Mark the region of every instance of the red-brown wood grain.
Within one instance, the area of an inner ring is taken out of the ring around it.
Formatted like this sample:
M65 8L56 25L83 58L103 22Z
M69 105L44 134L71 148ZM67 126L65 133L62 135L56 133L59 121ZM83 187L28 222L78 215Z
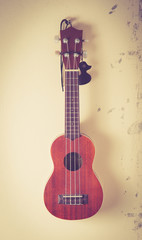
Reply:
M53 143L51 149L51 155L53 160L54 166L54 170L49 180L46 185L44 193L44 200L46 207L50 213L59 218L64 219L72 220L88 218L97 213L101 206L103 198L103 193L102 188L92 169L92 164L95 153L95 149L93 144L89 138L85 136L81 135L81 136L73 141L63 136L58 137ZM71 181L71 193L73 194L78 193L79 189L81 194L88 194L88 203L83 205L67 205L58 203L58 195L65 193L65 184L67 188L67 194L70 194L70 179ZM65 155L70 152L77 152L81 155L82 159L82 164L81 168L76 171L71 171L66 169L64 165L64 159ZM65 178L68 181L65 183ZM66 177L64 176L66 171ZM80 182L78 181L80 177Z

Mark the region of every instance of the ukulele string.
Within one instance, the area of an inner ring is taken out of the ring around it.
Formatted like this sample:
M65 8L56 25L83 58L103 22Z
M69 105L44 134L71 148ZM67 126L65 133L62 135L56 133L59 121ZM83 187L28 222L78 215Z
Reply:
M78 159L78 195L80 196L80 190L79 192L80 186L79 178L80 174L80 165L79 167L80 162L79 155L80 157L79 150L79 93L78 82L78 78L79 72L77 72L77 135L76 133L77 137L76 143L77 145ZM80 204L80 198L79 199L79 203L77 204Z
M80 125L79 127L80 119L79 104L79 89L78 80L79 72L77 72L77 77L76 75L77 79L77 114L78 112L77 117L77 141L75 142L79 143L77 145L77 151L79 155L78 162L79 167L78 172L78 187L79 197L81 193L80 188L81 188L80 183L80 163L81 165L80 160L81 162L80 155ZM81 204L81 198L79 198L79 204ZM76 68L78 68L77 63L76 61Z
M70 138L69 136L70 142L70 147L69 151L70 155L70 205L72 204L71 200L73 199L71 198L72 192L72 181L71 166L71 140L72 142L71 137L71 72L70 70L68 74L69 76L69 80L67 77L69 84L68 83L69 89L69 93L68 91L69 95L69 106L70 104L69 109L70 109L69 113L70 117L70 122L69 120L70 125L69 125L70 127L69 134ZM70 58L70 56L67 57L68 62L67 60L68 65L67 68L71 69ZM69 46L67 41L67 52L69 52Z
M66 170L67 162L67 135L66 137L67 133L67 98L66 100L67 94L66 92L67 88L67 84L66 86L67 82L66 80L67 78L67 74L65 71L65 205L66 203L67 188L67 168Z
M65 129L66 134L65 139L66 137L65 142L65 157L66 155L65 162L65 167L66 165L65 170L65 196L67 196L68 192L68 182L67 171L68 173L67 168L67 162L68 158L67 160L68 148L68 143L67 139L68 135L67 137L68 133L68 110L67 112L68 108L68 104L70 104L70 100L68 103L68 99L71 100L67 97L69 97L68 84L70 76L68 76L68 72L65 71L65 96L66 100L65 98L66 107L65 105L66 109L65 115L66 119L66 131ZM69 69L70 68L70 64L69 57L67 57L67 60L66 69ZM65 204L67 204L67 198L65 198ZM70 190L71 188L71 182L70 184ZM67 44L67 48L68 50L68 46ZM69 107L70 109L70 106Z
M68 114L67 110L68 108L67 104L68 106L67 91L67 81L68 75L66 71L65 74L65 105L66 103L65 110L66 108L65 115L65 122L66 120L65 129L66 134L65 139L65 167L66 165L65 170L65 196L67 196L67 138L68 124L67 120L68 118ZM67 200L65 197L65 205ZM68 61L67 64L68 66Z
M73 90L72 88L73 92L73 112L74 116L73 114L74 118L74 128L73 126L74 132L73 130L74 134L74 194L75 193L74 195L76 196L76 156L75 151L76 153L75 149L76 151L75 140L76 136L75 135L76 134L75 130L76 122L75 115L76 111L74 110L76 110L75 106L76 100L75 102L76 98L76 94L75 89L76 91L75 83L76 79L75 78L75 71L73 71ZM73 69L76 69L76 58L74 54L73 63ZM75 46L74 53L76 50L76 44L75 42ZM76 203L76 197L75 198L75 205Z
M76 78L75 78L77 81L77 88L74 88L78 90L76 91L75 95L76 93L77 103L77 118L76 120L77 124L77 128L76 130L74 125L74 131L76 135L77 138L76 143L78 143L77 146L77 151L80 157L80 130L79 123L80 119L79 106L79 89L78 80L79 72L76 72ZM78 195L80 196L81 193L80 188L81 188L80 185L80 167L79 165L78 174ZM78 69L77 60L75 56L75 64L74 68L77 69ZM81 199L79 196L79 203L77 204L81 204ZM80 160L78 157L77 161L78 159L78 164L80 164ZM75 44L75 48L74 52L76 52L76 42Z
M67 135L67 120L66 122L67 116L67 105L66 92L67 84L66 86L67 72L65 72L65 205L66 203L67 188L67 167L66 169L67 163L67 138L66 133Z
M68 110L67 112L68 106L68 99L66 99L67 96L68 98L68 92L67 94L68 88L68 72L65 72L65 91L66 89L65 95L65 105L66 103L65 110L66 108L65 115L66 122L65 131L66 134L65 139L65 195L66 197L68 193L67 189L68 191L68 183L67 179L68 181L67 170L67 159L68 161L67 157L68 147L67 145L68 141L67 143L68 127L68 121L67 123L68 117ZM68 19L63 19L60 24L60 30L63 30L63 26L64 22L66 26L65 28L69 27L68 26L68 25L72 26L70 21L66 20ZM61 65L61 79L62 91L63 89L63 82L62 69L63 65L62 54L61 57L61 61L60 59ZM69 56L68 58L67 56L67 64L66 68L70 68ZM67 42L67 52L69 52L69 47ZM67 199L65 196L65 204L67 204ZM70 190L71 188L71 182L70 184Z
M67 80L68 84L67 84L69 87L69 93L68 91L69 97L69 111L70 109L69 114L69 128L70 126L69 133L69 137L70 135L69 140L70 138L69 145L70 143L69 147L69 151L70 155L69 154L70 158L70 168L69 166L70 172L70 205L71 203L72 187L72 179L71 164L71 73L69 70ZM70 70L70 59L68 56L68 67Z
M72 136L71 125L71 121L72 123L71 119L72 115L71 114L71 98L72 98L71 94L72 96L71 92L72 94L71 88L71 84L72 80L71 75L71 71L69 71L69 81L70 79L69 86L70 91L69 89L70 101L70 205L72 204L71 200L72 198L71 199L72 192L72 188L71 190L72 186L72 182L71 184L72 178L71 163L71 145L72 138L71 134ZM69 70L71 68L70 63L70 57L69 60Z
M79 168L78 176L79 186L79 197L81 193L81 185L80 181L81 169L80 170L81 165L80 150L80 125L78 125L78 139L77 137L78 141L78 147L79 161L79 165L80 163ZM77 124L80 124L80 118L79 103L79 83L77 87L78 87L78 119L79 123ZM79 204L81 204L81 198L79 198ZM78 72L78 76L79 78L79 74Z

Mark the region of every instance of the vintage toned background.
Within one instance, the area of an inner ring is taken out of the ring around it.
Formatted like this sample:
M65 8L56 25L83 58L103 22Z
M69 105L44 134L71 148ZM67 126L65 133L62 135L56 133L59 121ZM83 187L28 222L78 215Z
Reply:
M65 239L98 240L138 240L142 239L142 136L142 82L142 0L136 0L56 0L0 0L0 240L48 240ZM101 210L94 216L88 219L79 221L67 221L58 219L52 216L46 209L43 202L43 193L45 185L53 170L53 166L50 154L50 147L54 139L64 133L64 94L61 90L60 79L59 56L55 55L55 51L60 49L60 43L54 43L54 36L59 33L59 23L64 18L71 18L73 26L84 30L84 38L90 41L84 44L84 49L88 50L87 63L93 66L90 72L92 79L90 84L80 87L81 125L81 131L91 137L96 147L96 155L93 164L93 168L99 178L104 190L104 200Z

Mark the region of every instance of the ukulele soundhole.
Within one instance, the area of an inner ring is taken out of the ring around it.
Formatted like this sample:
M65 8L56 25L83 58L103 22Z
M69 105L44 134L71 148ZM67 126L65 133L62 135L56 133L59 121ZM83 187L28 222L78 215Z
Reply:
M74 152L70 152L72 153L69 153L65 156L64 161L64 165L67 169L71 171L75 171L79 169L80 167L81 169L82 163L82 159L79 153Z

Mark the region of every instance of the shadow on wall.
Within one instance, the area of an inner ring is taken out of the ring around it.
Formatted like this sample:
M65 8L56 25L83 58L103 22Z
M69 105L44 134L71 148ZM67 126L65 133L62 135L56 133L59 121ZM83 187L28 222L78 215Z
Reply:
M93 163L93 169L98 179L102 186L103 190L104 198L102 208L104 209L101 211L112 209L110 208L115 208L119 205L120 205L122 200L121 196L121 192L120 185L123 185L118 180L115 175L112 169L112 164L114 165L114 163L113 162L116 160L112 158L114 145L116 145L116 138L112 139L109 135L105 135L105 133L101 131L98 127L93 114L86 121L81 123L81 128L83 133L87 133L88 136L91 136L93 143L96 142L96 144L94 144L96 148L96 154ZM91 127L88 131L87 126L91 126Z

